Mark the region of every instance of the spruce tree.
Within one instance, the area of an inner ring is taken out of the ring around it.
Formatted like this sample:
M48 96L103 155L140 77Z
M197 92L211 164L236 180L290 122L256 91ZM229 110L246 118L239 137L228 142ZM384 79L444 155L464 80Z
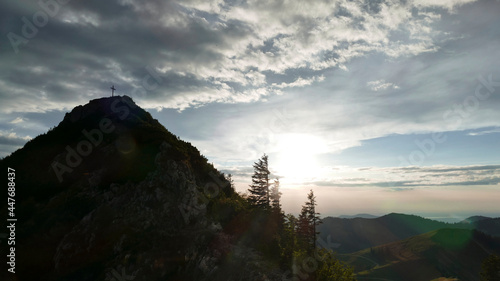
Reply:
M282 194L279 189L280 185L279 179L275 179L274 183L271 188L270 193L271 206L272 210L277 212L280 213L281 213L281 204L280 199Z
M298 219L297 228L297 233L298 239L302 247L309 253L315 250L316 245L316 239L319 232L316 232L316 226L321 223L319 216L320 214L316 212L315 208L316 206L316 202L314 194L312 190L311 190L307 197L308 199L302 209Z
M307 218L309 223L310 229L309 234L310 232L311 237L310 237L312 245L312 250L314 250L316 246L317 235L320 233L316 231L316 226L322 223L320 217L319 218L320 213L316 212L316 199L312 190L311 189L308 195L308 200L306 203L307 214Z
M228 174L226 177L226 181L227 180L229 184L231 189L235 190L234 179L233 181L232 174Z
M255 206L260 207L267 209L270 205L269 190L269 174L270 174L268 166L268 157L265 153L253 166L254 170L254 174L252 177L252 183L248 189L249 193L249 200L251 204Z
M281 252L281 266L288 267L292 266L293 260L293 255L297 247L297 238L296 234L297 224L297 218L291 214L289 214L284 217L284 227L280 242Z
M302 208L296 223L297 241L299 248L305 250L309 251L310 249L310 240L311 234L310 232L311 228L309 224L307 208L306 206L302 206Z

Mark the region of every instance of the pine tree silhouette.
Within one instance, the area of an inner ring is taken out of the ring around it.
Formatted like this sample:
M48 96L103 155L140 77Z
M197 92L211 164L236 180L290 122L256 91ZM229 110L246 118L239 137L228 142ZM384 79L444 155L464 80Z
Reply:
M264 208L266 209L270 207L269 180L269 174L270 174L268 166L268 157L265 153L253 166L254 170L254 174L252 177L252 183L248 191L250 192L249 199L250 203L255 206Z

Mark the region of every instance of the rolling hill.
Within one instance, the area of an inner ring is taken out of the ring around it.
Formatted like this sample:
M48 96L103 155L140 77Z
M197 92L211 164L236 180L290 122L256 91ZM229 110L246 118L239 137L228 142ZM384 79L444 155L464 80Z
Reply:
M355 215L344 215L338 216L338 218L345 219L360 218L371 219L379 217L380 216L377 216L369 214L357 214Z
M358 280L371 279L399 281L426 281L443 277L474 281L479 280L479 274L482 260L492 253L500 254L500 238L495 238L475 230L461 229L442 229L415 236L395 242L367 249L352 254L338 255L355 268Z
M352 253L363 249L396 241L445 227L448 224L412 215L408 215L392 213L381 217L372 219L357 218L345 219L328 217L323 219L323 223L318 228L321 239L327 239L330 235L331 242L338 243L338 247L334 250L340 253Z

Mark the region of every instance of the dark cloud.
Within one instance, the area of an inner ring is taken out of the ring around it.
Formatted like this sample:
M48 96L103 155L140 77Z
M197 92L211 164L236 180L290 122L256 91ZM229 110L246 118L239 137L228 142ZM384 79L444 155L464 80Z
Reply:
M2 110L8 113L44 112L52 110L66 111L93 98L107 95L109 86L114 83L120 94L129 94L144 108L171 108L184 110L220 103L232 106L216 105L205 112L210 118L191 111L190 129L179 129L179 134L197 141L214 155L220 151L213 141L214 131L224 135L224 147L238 147L233 152L258 154L273 147L274 122L277 105L285 105L289 116L279 133L300 130L316 134L333 142L343 137L345 144L330 147L332 151L358 145L360 141L395 133L407 134L417 132L443 130L448 124L441 118L445 111L474 93L478 75L497 77L495 58L500 57L497 24L498 6L491 1L450 1L428 5L403 1L391 4L386 1L325 1L318 3L247 1L151 1L144 3L117 1L87 1L73 0L59 9L28 43L19 45L19 52L15 54L7 36L11 31L22 36L23 16L31 21L34 14L41 9L36 2L8 2L0 4L1 59L0 96ZM500 98L493 94L476 114L463 120L463 127L474 128L496 125L496 109ZM237 116L227 124L222 122L236 114L228 109L242 103L253 103L246 117ZM243 129L244 125L260 131L252 136ZM25 135L36 135L44 131L39 129ZM221 119L213 114L224 109ZM152 78L151 68L159 79ZM221 130L220 126L226 126L227 132ZM474 20L482 12L481 20Z
M453 167L430 168L424 167L406 167L396 168L393 172L398 174L399 170L405 173L414 173L418 172L427 173L446 173L474 171L488 173L499 171L500 173L500 165L484 165L480 166L475 166ZM449 175L451 174L446 174Z
M19 147L25 144L27 140L28 139L20 137L13 135L15 136L4 135L0 135L0 145L5 145Z
M338 25L337 18L352 18L345 31L363 31L366 37L369 33L364 22L378 20L370 14L378 14L385 5L382 1L355 4L365 12L364 16L354 15L353 6L342 4L319 6L311 6L312 10L297 10L294 4L273 4L258 2L251 5L245 2L199 2L151 1L145 4L139 4L120 1L74 1L62 5L46 26L40 27L37 35L27 43L19 46L20 52L17 56L12 56L12 50L5 48L2 52L12 67L6 80L9 91L12 87L37 87L44 89L51 100L66 103L70 87L95 94L96 90L88 90L89 86L100 87L113 81L135 89L141 87L141 77L133 74L147 66L159 69L171 68L164 74L179 81L179 85L165 84L171 91L164 89L152 92L141 98L154 102L173 96L182 97L183 101L168 99L164 107L182 107L216 101L227 102L254 100L273 90L267 86L253 97L237 98L259 85L254 81L247 85L242 85L247 70L253 68L264 74L267 81L273 83L292 83L299 77L309 79L311 69L322 70L339 64L332 61L344 61L352 55L345 55L363 46L384 53L384 49L377 50L371 39L357 39L333 34L325 36L334 46L317 46L317 34L311 31L332 20ZM7 16L1 33L21 32L23 22L18 19L24 16L29 17L41 9L35 5L25 6L6 4L4 10ZM292 51L288 41L292 41L305 53L312 52L295 63L286 62ZM241 7L265 20L257 27L251 19L237 16ZM42 74L24 76L20 64L26 69L42 65L46 67ZM329 8L332 14L324 18L312 16L314 10L321 11ZM275 34L264 34L272 31L273 25L284 30ZM227 91L220 99L214 91L220 91L223 86ZM189 78L190 87L183 87L184 75ZM272 79L273 73L286 73L279 79ZM270 25L268 30L261 29L267 20ZM269 12L277 11L274 20ZM328 64L318 67L318 62ZM272 53L275 58L269 57L267 53ZM259 63L263 59L268 62Z

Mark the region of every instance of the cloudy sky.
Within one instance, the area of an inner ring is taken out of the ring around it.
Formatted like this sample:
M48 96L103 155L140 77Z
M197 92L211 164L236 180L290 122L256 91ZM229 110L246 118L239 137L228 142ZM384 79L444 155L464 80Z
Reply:
M219 169L233 174L239 191L246 191L252 171L251 165L264 153L269 154L272 174L281 179L284 209L289 212L298 212L309 189L314 188L322 215L401 212L414 213L431 217L460 217L472 214L500 215L500 149L500 2L493 0L320 0L316 1L218 0L154 1L110 0L52 0L30 1L2 1L0 5L0 156L4 157L32 138L58 124L67 111L92 99L110 95L109 87L114 84L118 94L130 96L175 134L195 145Z

